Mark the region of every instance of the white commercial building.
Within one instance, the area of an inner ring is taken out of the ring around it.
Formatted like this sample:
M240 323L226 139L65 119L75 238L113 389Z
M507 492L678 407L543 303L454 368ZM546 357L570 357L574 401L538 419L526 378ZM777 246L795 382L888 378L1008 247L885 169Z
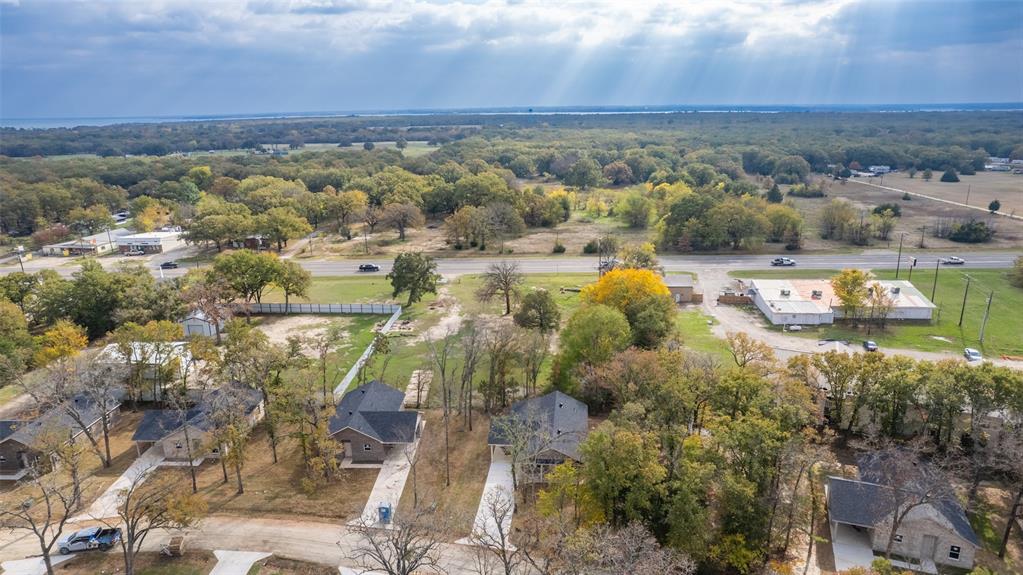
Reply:
M840 300L836 297L829 280L793 280L755 279L750 282L749 294L754 303L771 323L777 325L810 325L829 324L844 316ZM891 320L930 320L936 306L907 280L874 280L888 292L893 304L887 318Z
M147 254L161 253L178 248L183 244L180 231L153 231L122 236L116 239L118 250L123 253L142 251Z
M45 245L41 250L43 255L50 256L101 255L112 251L116 245L115 241L122 236L130 234L130 230L122 228L116 228L110 230L68 241L55 244Z

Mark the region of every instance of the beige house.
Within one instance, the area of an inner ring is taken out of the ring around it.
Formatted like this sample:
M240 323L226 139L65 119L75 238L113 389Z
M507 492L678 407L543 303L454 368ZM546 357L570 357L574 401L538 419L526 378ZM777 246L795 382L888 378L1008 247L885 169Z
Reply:
M216 458L221 455L220 447L210 439L217 426L217 413L220 408L239 410L251 426L257 424L265 415L262 394L258 390L237 386L226 386L212 392L201 402L184 412L176 409L146 410L132 438L139 454L151 447L157 448L167 461L188 461L189 453L194 459ZM186 437L191 443L191 451L186 443Z
M857 566L868 567L876 555L883 555L887 549L896 507L895 488L889 485L861 459L860 464L860 479L829 477L826 486L829 522L837 570L843 571ZM972 569L979 541L959 503L951 498L914 506L906 515L900 524L892 545L893 564L899 567L927 573L936 573L939 566L953 567L968 570ZM911 489L900 485L899 489Z

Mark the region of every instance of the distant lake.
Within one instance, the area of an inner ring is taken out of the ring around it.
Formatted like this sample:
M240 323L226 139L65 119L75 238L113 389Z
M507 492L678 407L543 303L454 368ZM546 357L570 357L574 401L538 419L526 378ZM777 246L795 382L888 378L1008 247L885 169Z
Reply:
M67 128L82 126L101 126L123 124L219 121L257 119L320 118L355 116L479 115L626 114L661 113L782 113L805 112L868 112L883 113L949 111L1023 111L1023 102L1013 103L976 103L930 104L773 106L714 105L636 106L587 106L442 109L346 111L318 112L283 112L251 114L172 116L36 118L0 118L0 127L30 129Z

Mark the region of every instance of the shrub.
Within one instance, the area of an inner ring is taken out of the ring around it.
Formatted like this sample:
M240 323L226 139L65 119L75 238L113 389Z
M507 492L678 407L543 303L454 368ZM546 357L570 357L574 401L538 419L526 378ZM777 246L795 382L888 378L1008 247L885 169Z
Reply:
M954 169L950 168L943 173L940 179L941 182L952 183L960 181Z
M788 195L796 197L809 198L816 198L825 197L826 195L823 182L818 182L813 184L797 184L792 186L788 191Z
M597 239L593 239L583 246L583 254L594 254L598 253L599 247L599 243Z
M910 201L912 200L912 196L907 192L903 194L902 199L904 201Z
M552 253L558 254L565 253L566 249L565 245L558 241L557 243L556 241L552 250Z
M898 204L892 203L885 203L875 207L872 212L879 215L883 214L886 210L891 212L896 217L901 217L901 208Z
M953 225L952 230L949 236L950 240L963 243L982 243L990 241L994 234L994 230L981 221L973 220L965 223Z
M999 210L1000 210L1001 206L1000 201L996 199L990 202L988 207L989 211L993 214Z

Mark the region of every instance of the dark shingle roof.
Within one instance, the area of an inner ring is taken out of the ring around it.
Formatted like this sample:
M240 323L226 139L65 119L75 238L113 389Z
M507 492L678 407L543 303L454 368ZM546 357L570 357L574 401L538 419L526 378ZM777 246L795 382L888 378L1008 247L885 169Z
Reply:
M410 443L414 438L419 416L417 412L401 410L404 399L404 393L392 387L374 380L347 393L338 404L335 415L330 418L329 429L331 436L346 428L350 428L360 433L383 443Z
M262 401L262 395L259 390L237 385L232 385L219 388L209 393L202 403L191 408L182 417L182 413L177 409L146 410L132 438L133 441L158 441L182 428L185 420L191 427L206 431L214 427L213 413L215 408L220 401L236 401L240 404L245 415L252 413Z
M888 479L883 459L885 455L876 453L861 456L858 460L860 480L830 477L828 481L828 505L831 518L836 521L860 526L871 527L891 515L895 505ZM974 544L979 546L979 540L972 528L966 515L960 504L952 497L929 504L936 510L950 523L958 535ZM912 489L912 486L904 486L900 489Z
M5 440L15 432L18 428L26 423L25 421L13 420L0 420L0 442Z
M551 449L578 461L580 457L579 446L588 433L588 407L578 400L559 391L554 391L546 395L522 400L512 405L510 413L504 417L530 422L539 427L539 432L532 442L541 441L550 444L545 446L530 445L531 450ZM490 445L508 445L512 442L506 436L505 419L499 418L492 422L488 440Z
M76 436L84 430L69 413L66 405L60 404L49 409L36 419L17 427L8 438L27 446L32 444L42 431L49 429L67 429L70 437ZM90 426L99 420L103 415L102 408L92 401L83 396L79 395L67 401L73 402L80 420L84 422L86 426ZM117 409L120 403L116 400L111 410Z

